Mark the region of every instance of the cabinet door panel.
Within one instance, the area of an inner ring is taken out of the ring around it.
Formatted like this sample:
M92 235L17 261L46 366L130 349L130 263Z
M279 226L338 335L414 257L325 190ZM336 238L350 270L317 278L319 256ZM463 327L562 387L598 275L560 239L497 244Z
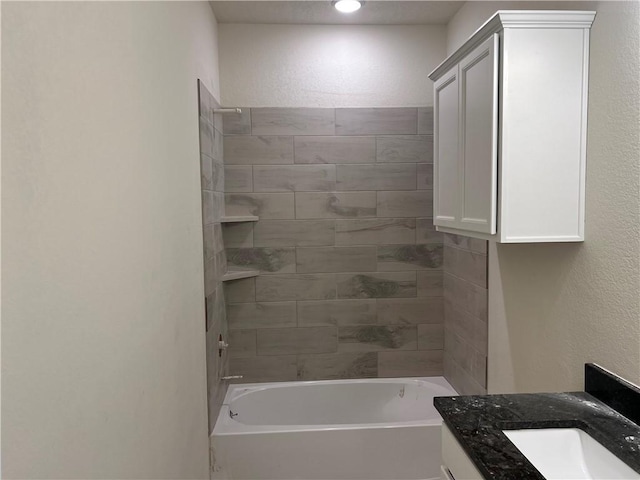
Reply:
M460 228L490 234L496 234L497 175L498 107L498 35L493 35L465 58L459 65L461 132L461 176L462 190Z
M436 82L434 86L434 154L434 225L456 227L460 216L460 181L459 158L459 107L458 70L456 66Z

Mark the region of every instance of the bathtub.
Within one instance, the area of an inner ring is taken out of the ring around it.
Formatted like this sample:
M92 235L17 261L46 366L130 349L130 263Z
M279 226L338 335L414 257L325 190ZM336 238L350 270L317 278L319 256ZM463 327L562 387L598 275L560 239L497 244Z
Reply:
M439 479L441 459L441 418L433 406L433 397L458 395L443 377L419 378L345 380L249 384L238 384L229 388L212 434L211 441L214 471L223 472L232 480L353 480L357 479L412 480Z

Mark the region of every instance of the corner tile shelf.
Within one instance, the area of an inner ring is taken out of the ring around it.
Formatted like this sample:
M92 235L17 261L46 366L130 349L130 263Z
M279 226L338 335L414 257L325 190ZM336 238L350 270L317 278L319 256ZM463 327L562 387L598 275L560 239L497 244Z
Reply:
M221 219L221 223L228 223L249 222L255 222L259 220L259 216L243 215L240 215L236 216L223 216Z
M231 281L241 279L254 277L258 276L260 272L257 270L230 270L221 277L223 282Z

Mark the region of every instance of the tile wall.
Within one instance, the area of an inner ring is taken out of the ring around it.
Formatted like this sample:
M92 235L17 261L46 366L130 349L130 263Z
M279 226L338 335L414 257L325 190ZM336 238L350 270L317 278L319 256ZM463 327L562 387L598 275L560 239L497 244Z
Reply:
M487 280L487 241L447 234L444 237L444 299L445 304L444 335L444 375L460 394L486 394L487 336L487 303L488 299Z
M438 375L443 373L444 319L443 282L443 239L432 226L432 175L433 131L432 108L360 108L356 109L288 108L244 108L242 115L224 115L224 128L226 215L259 215L259 222L222 225L229 267L259 269L261 276L225 283L229 333L231 374L244 376L243 382Z
M207 375L208 395L209 429L211 433L226 391L226 382L222 381L221 377L228 374L228 360L226 352L220 357L218 351L218 339L220 335L227 338L227 326L222 276L226 270L226 257L222 236L221 219L224 214L224 175L222 121L220 114L213 114L213 108L218 108L219 104L202 83L198 80L199 106L201 178L204 258L204 271L206 315Z

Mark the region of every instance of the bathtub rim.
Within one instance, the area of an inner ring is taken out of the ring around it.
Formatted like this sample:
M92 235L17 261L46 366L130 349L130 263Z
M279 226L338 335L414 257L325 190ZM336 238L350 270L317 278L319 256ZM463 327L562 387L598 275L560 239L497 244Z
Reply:
M401 422L388 422L345 424L309 424L287 425L249 425L238 422L231 418L229 405L232 401L255 392L267 389L307 385L357 383L431 383L448 390L447 395L436 394L432 396L458 396L458 393L443 376L433 376L431 377L402 377L354 379L276 382L269 382L238 384L230 385L215 423L212 436L301 432L367 429L383 429L405 427L441 426L442 422L441 416L436 412L437 417L426 419ZM235 391L241 389L248 390L235 396Z

